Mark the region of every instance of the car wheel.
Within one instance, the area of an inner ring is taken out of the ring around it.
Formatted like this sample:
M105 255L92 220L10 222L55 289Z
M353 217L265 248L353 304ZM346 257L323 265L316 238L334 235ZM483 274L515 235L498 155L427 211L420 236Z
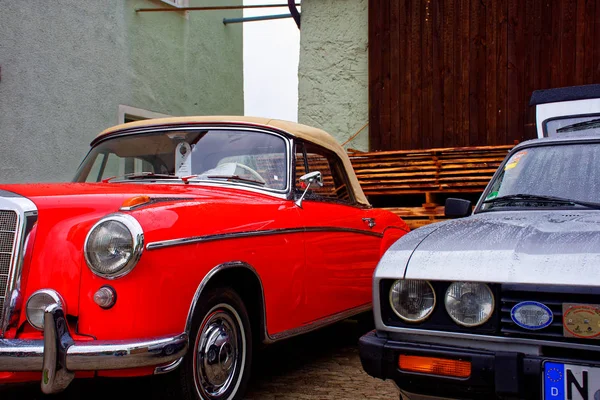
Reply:
M245 391L249 379L252 356L252 335L247 311L239 295L233 290L229 288L220 288L210 291L199 299L193 318L188 352L180 369L180 388L183 392L184 398L210 400L230 400L241 399Z

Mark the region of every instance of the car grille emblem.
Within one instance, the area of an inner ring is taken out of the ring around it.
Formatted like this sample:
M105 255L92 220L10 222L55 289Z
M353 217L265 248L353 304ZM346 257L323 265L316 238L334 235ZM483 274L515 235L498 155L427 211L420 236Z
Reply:
M539 330L548 327L553 321L553 313L547 306L541 303L533 301L526 301L516 304L511 311L511 319L520 327L529 330Z

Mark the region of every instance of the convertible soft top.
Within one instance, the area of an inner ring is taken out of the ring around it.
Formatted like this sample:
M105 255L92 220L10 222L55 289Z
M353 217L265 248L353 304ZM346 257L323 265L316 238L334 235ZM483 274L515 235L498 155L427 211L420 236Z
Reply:
M149 119L126 123L109 128L100 133L91 144L94 144L104 136L127 130L141 128L180 125L209 124L213 123L218 124L225 124L259 126L275 128L296 137L316 144L335 152L343 162L357 202L363 205L370 205L361 188L346 152L340 144L328 133L320 129L288 121L258 117L238 116L191 116L187 117L174 117L154 119Z

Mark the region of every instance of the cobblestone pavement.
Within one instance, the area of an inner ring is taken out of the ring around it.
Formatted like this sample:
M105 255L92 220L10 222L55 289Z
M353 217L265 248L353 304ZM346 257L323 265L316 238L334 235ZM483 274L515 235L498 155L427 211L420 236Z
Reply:
M368 329L352 320L348 320L324 329L269 346L259 352L255 360L246 400L326 400L330 399L343 400L368 399L378 400L399 399L398 391L391 381L383 381L372 378L363 371L360 362L357 345L358 339ZM15 389L0 391L1 400L50 399L103 399L126 396L133 398L155 399L160 397L153 391L148 379L157 379L153 377L122 380L97 379L75 381L66 392L56 396L46 397L39 394L38 384L22 387Z

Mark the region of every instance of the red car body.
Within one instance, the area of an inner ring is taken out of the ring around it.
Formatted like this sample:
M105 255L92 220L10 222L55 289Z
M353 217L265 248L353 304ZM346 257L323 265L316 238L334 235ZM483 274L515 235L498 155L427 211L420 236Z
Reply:
M104 182L0 185L0 199L25 199L35 206L37 217L23 239L20 272L10 271L19 284L6 287L5 309L11 313L4 321L0 317L0 372L0 384L42 379L42 373L60 377L60 373L79 376L134 376L165 372L177 367L193 345L192 321L195 310L207 290L226 286L238 292L246 307L253 339L268 343L311 330L369 309L372 297L371 278L379 258L392 243L409 230L406 224L392 213L370 207L364 198L346 155L331 143L326 147L339 157L347 175L345 182L350 188L351 205L305 197L298 206L299 193L294 191L298 168L292 155L299 137L308 145L313 134L316 144L323 145L324 132L292 123L279 126L270 120L214 117L143 121L114 128L102 134L93 144L108 143L115 137L131 138L166 128L173 132L177 129L246 129L280 135L286 142L290 168L286 193L274 193L228 180L216 182L191 182L186 179L166 180L155 178L116 182L103 177ZM85 248L91 230L100 220L115 213L133 216L143 231L143 247L133 270L121 277L107 278L93 272L86 261ZM66 349L53 350L59 360L50 367L47 333L50 310L45 309L44 330L35 329L28 321L27 301L36 291L50 289L59 294L70 341ZM118 351L135 354L131 347L119 350L116 344L146 342L154 338L179 339L181 344L169 357L119 364ZM84 365L84 355L95 351L93 345L106 345L114 361L71 371L70 365ZM116 296L112 307L102 308L95 301L95 293L104 286L109 286ZM237 387L224 394L208 395L198 392L199 398L234 398ZM44 392L57 392L67 387L46 382ZM2 271L0 263L0 297L2 293ZM22 346L21 353L14 351L15 346Z

